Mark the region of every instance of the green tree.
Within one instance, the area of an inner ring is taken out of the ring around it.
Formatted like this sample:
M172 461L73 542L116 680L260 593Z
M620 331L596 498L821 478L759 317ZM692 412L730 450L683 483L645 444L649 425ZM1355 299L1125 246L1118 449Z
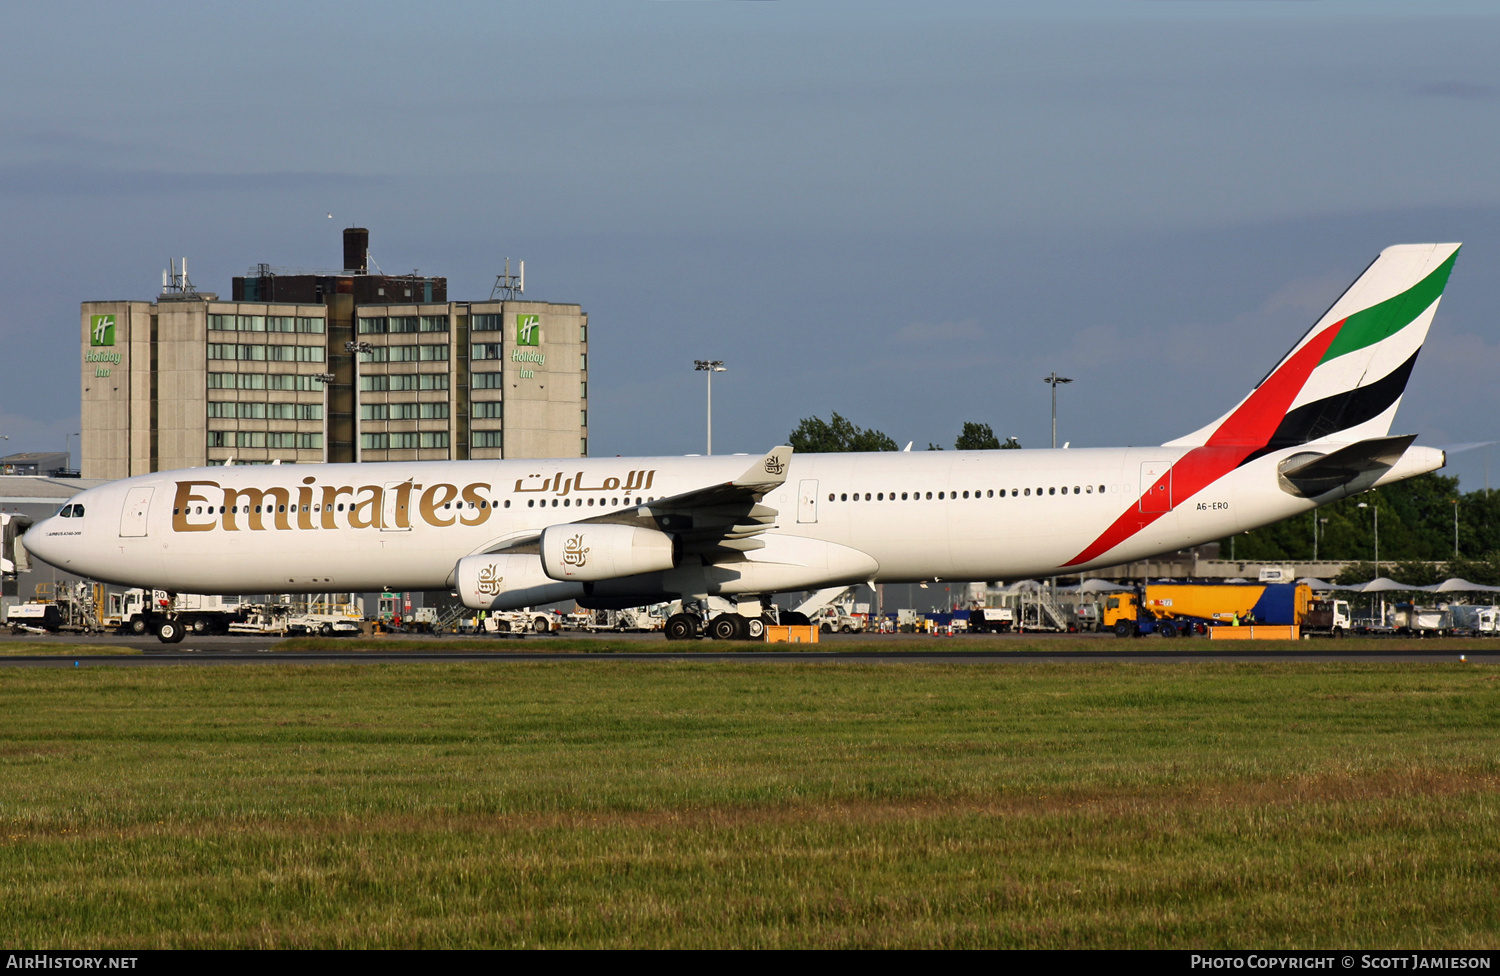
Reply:
M1399 562L1449 560L1453 555L1453 500L1458 498L1461 552L1477 554L1500 550L1500 506L1481 491L1462 496L1455 477L1428 474L1366 492L1235 537L1235 558L1241 560L1311 560L1313 553L1314 519L1318 520L1318 557L1331 560L1374 559L1374 508L1379 510L1379 555L1383 570L1388 571ZM1221 549L1226 559L1230 551L1226 539Z
M829 422L816 417L803 418L789 436L788 442L797 453L819 453L897 451L897 446L893 439L878 430L860 428L834 411Z
M1013 436L1009 436L1003 444L1001 444L999 449L1005 450L1016 449L1021 449L1022 445L1017 438Z
M955 450L981 450L1000 449L1002 445L989 424L965 422L955 444Z

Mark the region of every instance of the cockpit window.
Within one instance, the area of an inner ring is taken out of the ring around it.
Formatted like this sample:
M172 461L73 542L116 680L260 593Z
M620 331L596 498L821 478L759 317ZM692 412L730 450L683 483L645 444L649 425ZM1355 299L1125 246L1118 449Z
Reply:
M81 504L76 504L72 506L73 508L73 517L83 517L84 513L84 506Z
M70 504L62 507L57 513L57 517L68 518L72 516L72 505Z

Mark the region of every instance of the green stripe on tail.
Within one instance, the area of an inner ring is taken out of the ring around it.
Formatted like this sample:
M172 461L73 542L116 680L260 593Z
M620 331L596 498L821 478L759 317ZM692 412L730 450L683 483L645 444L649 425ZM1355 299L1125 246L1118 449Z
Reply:
M1338 333L1320 361L1324 363L1344 355L1375 344L1399 332L1429 308L1442 294L1458 254L1456 249L1453 254L1428 276L1406 291L1371 307L1352 314L1345 320Z

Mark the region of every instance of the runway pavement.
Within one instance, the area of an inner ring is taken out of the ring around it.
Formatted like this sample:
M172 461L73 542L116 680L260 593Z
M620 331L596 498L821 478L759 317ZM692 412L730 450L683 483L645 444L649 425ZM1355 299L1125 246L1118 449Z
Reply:
M575 649L577 640L588 635L562 635L572 647L557 646L556 636L509 637L505 650L473 649L465 637L417 638L431 649L391 652L369 648L369 639L350 639L350 650L314 653L273 651L280 638L251 636L194 636L177 645L165 645L151 637L92 636L0 637L0 667L146 667L176 665L271 664L359 664L479 662L501 665L514 662L559 661L608 663L704 661L760 662L781 664L847 662L870 663L919 662L984 664L1103 661L1170 663L1195 661L1284 662L1458 662L1463 654L1473 664L1500 664L1500 640L1494 649L1462 650L1443 640L1392 640L1389 647L1351 647L1347 642L1320 640L1294 650L1214 646L1205 641L1118 641L1110 635L1064 635L1013 637L917 638L932 647L913 648L910 636L824 635L816 650L771 649L766 645L726 644L704 641L688 645L668 644L660 634L605 635L615 647L623 637L640 650L621 651L601 645L600 653ZM103 645L136 653L91 656L60 654L5 656L3 643L20 641L60 645ZM879 641L893 640L892 650L880 650Z

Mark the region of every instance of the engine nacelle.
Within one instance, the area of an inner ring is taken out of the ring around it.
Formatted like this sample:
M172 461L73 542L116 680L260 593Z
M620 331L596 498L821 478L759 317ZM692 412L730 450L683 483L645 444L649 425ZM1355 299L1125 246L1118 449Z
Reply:
M550 526L543 530L540 543L541 565L547 576L560 581L595 581L666 570L674 566L674 544L671 536L657 530L619 524L571 523Z
M543 571L540 556L525 554L501 554L497 555L473 555L458 560L454 573L454 586L465 606L476 609L511 610L577 598L583 595L582 582L560 582L550 579Z

